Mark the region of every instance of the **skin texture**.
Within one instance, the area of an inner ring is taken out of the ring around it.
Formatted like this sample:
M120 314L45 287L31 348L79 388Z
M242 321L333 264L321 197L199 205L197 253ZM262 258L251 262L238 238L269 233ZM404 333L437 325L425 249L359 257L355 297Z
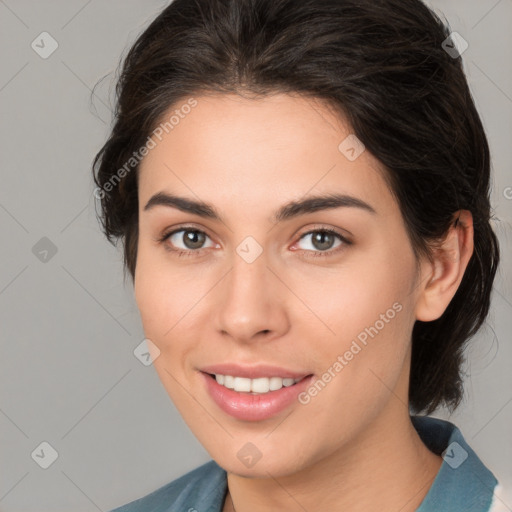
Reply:
M432 262L423 260L417 265L398 205L388 189L379 163L367 150L351 162L337 147L351 132L349 125L321 101L281 93L256 100L234 95L196 96L198 105L144 157L139 170L139 237L135 284L135 296L146 335L160 351L153 364L167 392L195 436L218 464L228 471L228 492L223 511L252 512L275 510L351 510L414 511L425 497L443 461L422 443L410 421L407 403L412 329L416 319L434 320L442 314L456 291L473 250L472 214L459 211L459 225L452 229ZM221 362L274 364L320 378L366 327L374 325L397 302L402 308L306 406L297 402L270 419L258 422L238 421L220 410L208 395L198 368ZM333 191L361 198L375 209L375 214L353 207L324 210L274 224L270 219L275 210L291 200ZM213 204L225 222L206 219L162 205L143 211L151 195L162 191ZM189 248L182 232L163 242L156 241L163 234L182 226L203 231L207 235L200 249ZM345 246L336 236L326 250L314 243L313 235L301 235L322 228L334 228L353 243ZM248 235L254 238L264 251L253 263L246 263L235 250ZM239 460L236 453L249 441L263 454L260 460L250 469ZM180 257L164 248L189 251L190 256Z

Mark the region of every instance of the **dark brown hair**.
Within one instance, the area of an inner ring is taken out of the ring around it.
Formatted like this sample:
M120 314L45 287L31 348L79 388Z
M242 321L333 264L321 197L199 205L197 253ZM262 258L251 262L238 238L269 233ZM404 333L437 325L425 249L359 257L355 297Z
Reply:
M101 225L109 241L123 239L125 266L133 280L137 257L138 221L137 161L132 161L133 172L126 166L169 109L195 95L214 93L234 93L261 97L274 93L296 93L325 100L346 117L358 138L383 165L387 179L401 209L415 254L430 255L433 247L447 233L457 209L471 210L474 223L474 251L458 290L443 315L433 322L416 321L413 330L409 403L414 412L430 413L443 404L454 410L463 396L461 369L465 344L476 333L488 314L491 290L499 259L498 241L490 225L491 213L489 198L490 160L487 139L464 75L461 58L446 52L443 44L451 30L419 0L175 0L157 17L135 42L124 60L117 85L117 99L114 124L109 139L95 157L93 171L97 197L101 200Z

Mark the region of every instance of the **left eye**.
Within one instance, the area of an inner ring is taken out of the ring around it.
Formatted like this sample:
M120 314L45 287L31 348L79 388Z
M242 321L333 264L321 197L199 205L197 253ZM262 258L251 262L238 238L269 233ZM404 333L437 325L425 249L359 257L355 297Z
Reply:
M313 251L325 252L338 247L344 243L349 244L349 242L340 234L334 230L324 229L319 229L303 234L300 238L300 240L306 239L310 236L310 247L304 250ZM336 237L339 242L337 246L332 247Z

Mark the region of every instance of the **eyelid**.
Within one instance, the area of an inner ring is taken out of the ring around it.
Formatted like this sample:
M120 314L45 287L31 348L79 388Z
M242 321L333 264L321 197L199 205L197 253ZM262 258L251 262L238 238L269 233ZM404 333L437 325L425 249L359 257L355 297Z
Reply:
M193 224L185 224L183 225L179 225L164 229L161 235L157 235L154 239L157 241L160 241L165 238L168 237L177 232L185 230L196 231L201 232L209 236L206 229L202 226L197 226Z
M310 226L305 230L303 232L299 231L299 234L296 235L299 240L305 235L321 231L322 232L328 232L338 236L346 243L352 243L351 238L353 235L346 230L339 228L337 228L322 224L313 224L313 226Z

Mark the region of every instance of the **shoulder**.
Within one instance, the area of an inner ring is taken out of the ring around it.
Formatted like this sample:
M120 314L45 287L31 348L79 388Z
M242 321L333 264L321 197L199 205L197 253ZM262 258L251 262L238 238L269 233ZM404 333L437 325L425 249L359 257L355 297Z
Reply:
M222 507L227 486L227 473L216 462L212 460L143 497L110 511L111 512L197 512L198 510L212 512L220 512Z
M454 424L448 421L426 416L411 416L414 426L426 446L435 453L442 456L443 462L437 475L430 489L417 512L427 512L443 510L463 510L469 512L488 512L494 500L494 492L498 483L494 475L484 464L466 441L461 432Z

